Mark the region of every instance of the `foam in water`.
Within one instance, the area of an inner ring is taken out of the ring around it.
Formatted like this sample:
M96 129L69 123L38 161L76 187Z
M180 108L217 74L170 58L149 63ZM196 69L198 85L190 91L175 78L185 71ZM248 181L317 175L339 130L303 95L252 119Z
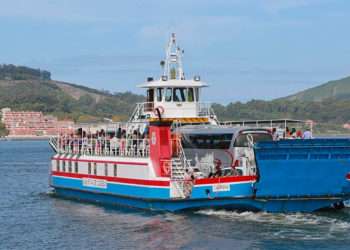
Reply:
M347 233L350 228L350 222L340 220L340 219L331 218L326 216L314 214L304 214L300 213L290 214L275 214L263 212L242 212L222 210L201 210L196 213L208 216L216 216L222 219L231 221L242 222L258 223L262 226L269 227L269 229L274 228L274 232L271 234L273 238L286 238L304 240L316 240L327 239L336 237L340 233ZM318 230L313 230L316 226Z

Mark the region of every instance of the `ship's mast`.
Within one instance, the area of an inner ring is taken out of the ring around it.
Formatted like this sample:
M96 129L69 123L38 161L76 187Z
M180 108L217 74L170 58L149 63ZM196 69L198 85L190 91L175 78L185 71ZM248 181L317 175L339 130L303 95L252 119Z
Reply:
M173 32L169 41L168 46L166 50L166 58L164 64L164 69L163 76L167 77L167 79L171 79L184 80L185 78L183 70L182 61L182 56L184 52L177 44L176 40L176 36Z

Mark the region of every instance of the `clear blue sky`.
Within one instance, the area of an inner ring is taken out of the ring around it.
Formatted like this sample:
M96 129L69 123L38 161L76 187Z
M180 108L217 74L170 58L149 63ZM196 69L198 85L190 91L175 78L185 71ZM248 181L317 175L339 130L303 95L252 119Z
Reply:
M212 87L204 92L207 100L225 103L232 101L246 101L252 99L269 99L287 95L329 80L341 78L350 75L350 0L205 0L197 1L179 0L169 1L163 0L131 1L102 0L98 1L82 0L0 0L0 63L13 63L46 69L52 72L53 78L111 91L137 91L135 85L142 82L148 76L158 76L160 72L159 61L163 58L165 44L171 32L176 32L180 43L185 50L184 62L186 75L200 74Z

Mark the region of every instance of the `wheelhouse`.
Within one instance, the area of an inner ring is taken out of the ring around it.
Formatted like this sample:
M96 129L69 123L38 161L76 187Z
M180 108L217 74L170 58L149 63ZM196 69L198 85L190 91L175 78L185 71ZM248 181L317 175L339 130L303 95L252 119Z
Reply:
M168 121L177 121L183 123L193 123L198 124L203 123L218 124L216 117L209 103L201 103L201 92L202 88L207 87L206 83L201 81L200 76L195 76L191 79L186 78L182 66L182 56L184 52L176 43L175 34L172 34L166 53L165 61L161 61L160 65L163 69L163 73L159 79L155 79L152 77L148 77L146 82L137 87L146 88L146 102L142 103L138 103L129 121L154 121L160 119L165 119Z

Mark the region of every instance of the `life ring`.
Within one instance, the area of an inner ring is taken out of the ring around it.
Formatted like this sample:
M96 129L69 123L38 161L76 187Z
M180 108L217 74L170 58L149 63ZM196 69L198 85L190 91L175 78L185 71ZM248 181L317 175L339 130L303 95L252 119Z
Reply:
M164 112L165 111L163 107L161 106L156 106L158 107L154 108L154 113L161 121L161 116Z
M156 106L158 107L154 108L154 114L157 115L160 113L162 115L163 114L165 110L164 111L164 107L160 106Z

